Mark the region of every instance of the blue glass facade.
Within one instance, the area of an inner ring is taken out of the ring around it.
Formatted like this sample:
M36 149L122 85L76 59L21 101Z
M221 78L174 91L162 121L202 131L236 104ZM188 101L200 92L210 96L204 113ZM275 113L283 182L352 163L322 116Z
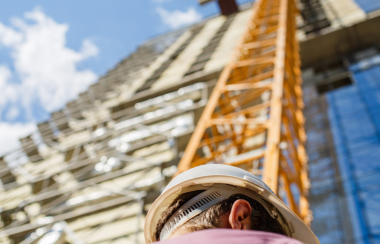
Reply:
M305 126L308 140L307 139L306 147L309 158L309 175L311 186L309 196L310 207L313 213L312 229L323 244L331 244L350 243L349 240L353 238L351 235L351 228L349 215L342 184L341 185L339 168L337 163L330 125L328 111L329 104L325 94L319 94L315 86L304 87L305 114L306 122Z
M342 184L344 193L343 200L347 201L348 211L353 232L348 242L353 243L380 243L380 64L380 56L375 56L350 65L350 69L352 76L353 84L328 92L326 96L328 103L328 116L332 134L337 162L338 162L340 175L336 178Z

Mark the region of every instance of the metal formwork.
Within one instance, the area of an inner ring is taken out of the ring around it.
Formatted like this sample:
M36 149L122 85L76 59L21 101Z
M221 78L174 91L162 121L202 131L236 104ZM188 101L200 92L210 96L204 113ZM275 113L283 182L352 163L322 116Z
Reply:
M260 0L253 7L251 19L247 25L247 29L230 62L224 69L219 79L179 164L177 174L199 165L210 163L233 165L248 170L262 178L270 188L280 196L306 223L310 223L311 217L308 207L307 196L309 185L307 173L307 158L304 147L306 136L303 126L304 122L300 69L300 63L298 42L296 38L296 26L295 17L298 11L293 0Z

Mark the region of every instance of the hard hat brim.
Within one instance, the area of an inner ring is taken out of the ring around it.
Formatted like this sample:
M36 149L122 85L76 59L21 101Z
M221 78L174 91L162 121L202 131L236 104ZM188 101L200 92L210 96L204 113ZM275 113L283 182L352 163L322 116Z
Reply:
M320 244L319 240L305 223L286 205L258 178L246 171L235 167L223 165L205 165L194 168L183 173L178 176L170 182L163 192L152 205L146 217L145 227L144 231L146 242L149 243L157 241L154 235L156 226L163 213L177 197L181 194L188 192L202 189L206 189L214 184L225 184L245 188L251 190L253 194L259 194L265 200L271 203L282 214L291 230L291 237L305 243L314 244Z

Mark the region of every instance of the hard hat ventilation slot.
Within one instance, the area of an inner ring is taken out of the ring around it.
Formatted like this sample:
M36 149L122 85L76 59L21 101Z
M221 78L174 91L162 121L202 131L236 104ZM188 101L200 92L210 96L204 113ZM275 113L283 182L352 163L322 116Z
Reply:
M199 200L193 204L188 208L184 211L186 215L190 213L196 209L201 207L206 204L212 201L218 197L221 196L219 193L215 192L214 193Z
M164 240L171 235L173 231L186 222L215 204L223 200L220 193L214 191L210 192L211 191L206 191L196 196L183 205L179 210L177 210L167 222L163 228L160 234L160 240Z

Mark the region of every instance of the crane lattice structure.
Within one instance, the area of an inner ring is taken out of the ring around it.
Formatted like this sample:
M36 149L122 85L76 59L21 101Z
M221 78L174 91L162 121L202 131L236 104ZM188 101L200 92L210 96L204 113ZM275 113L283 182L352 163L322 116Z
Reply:
M307 196L309 185L307 170L307 157L304 146L306 138L304 126L299 47L296 35L296 16L298 11L294 0L259 0L253 7L253 12L245 33L241 41L238 45L231 61L224 69L217 83L178 166L177 174L197 166L211 162L236 166L250 171L264 180L266 184L300 216L308 225L312 219L308 206Z

